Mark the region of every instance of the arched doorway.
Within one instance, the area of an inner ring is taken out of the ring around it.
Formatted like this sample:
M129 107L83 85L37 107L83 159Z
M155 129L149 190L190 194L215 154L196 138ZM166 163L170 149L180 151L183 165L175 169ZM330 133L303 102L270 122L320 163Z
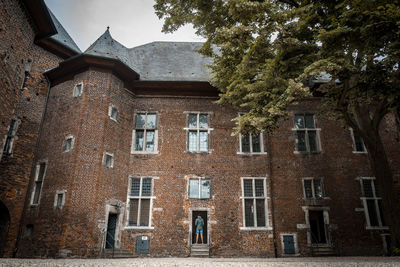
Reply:
M10 223L10 215L8 210L6 206L0 201L0 257L3 257L4 249L6 244L8 231Z

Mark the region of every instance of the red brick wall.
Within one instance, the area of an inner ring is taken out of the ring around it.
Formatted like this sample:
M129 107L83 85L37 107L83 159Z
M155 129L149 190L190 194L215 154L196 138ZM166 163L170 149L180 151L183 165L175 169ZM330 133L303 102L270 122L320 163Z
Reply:
M45 70L57 66L60 59L33 44L34 36L34 31L23 9L17 1L4 0L0 1L0 148L2 149L11 119L18 118L20 122L17 133L17 137L14 142L12 156L2 156L0 163L0 201L6 205L11 215L11 222L4 256L11 256L14 250L18 233L19 224L23 209L26 191L33 161L35 147L39 131L39 127L44 107L47 88L47 82L43 74ZM31 60L29 74L25 81L25 87L22 89L25 73L25 65Z

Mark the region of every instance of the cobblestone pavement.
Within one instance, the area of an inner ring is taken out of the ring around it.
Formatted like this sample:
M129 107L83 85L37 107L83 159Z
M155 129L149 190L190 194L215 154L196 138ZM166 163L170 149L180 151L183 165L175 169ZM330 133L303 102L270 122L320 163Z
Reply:
M245 267L250 266L271 266L276 267L297 266L301 267L308 266L338 266L342 267L365 266L377 267L384 266L400 266L400 257L330 257L326 258L281 258L277 259L271 258L186 258L144 258L122 259L0 259L0 266L4 266L8 267L15 266L82 266L86 267L93 266L123 266L197 266L241 266Z

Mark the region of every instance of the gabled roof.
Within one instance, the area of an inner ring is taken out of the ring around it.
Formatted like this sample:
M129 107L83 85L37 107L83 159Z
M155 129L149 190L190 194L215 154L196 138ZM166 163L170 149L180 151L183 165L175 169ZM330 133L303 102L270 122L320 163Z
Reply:
M201 48L202 43L198 42L154 42L129 49L124 46L112 38L108 28L83 54L115 59L119 60L136 72L140 74L140 81L188 81L207 82L209 78L209 71L206 66L211 63L211 59L203 56L196 51Z
M50 10L49 9L49 13L57 32L57 34L51 36L50 38L66 46L77 53L81 53L81 51L74 41L67 32L61 24Z

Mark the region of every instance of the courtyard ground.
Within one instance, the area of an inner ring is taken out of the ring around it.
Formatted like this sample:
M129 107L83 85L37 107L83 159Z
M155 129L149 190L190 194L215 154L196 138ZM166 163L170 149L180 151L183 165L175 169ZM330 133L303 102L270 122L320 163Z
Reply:
M4 266L8 267L15 266L79 266L87 267L102 266L147 266L209 266L271 266L276 267L297 266L301 267L310 266L336 266L340 267L369 266L373 267L388 266L400 266L400 257L329 257L325 258L239 258L144 258L122 259L0 259L0 266Z

